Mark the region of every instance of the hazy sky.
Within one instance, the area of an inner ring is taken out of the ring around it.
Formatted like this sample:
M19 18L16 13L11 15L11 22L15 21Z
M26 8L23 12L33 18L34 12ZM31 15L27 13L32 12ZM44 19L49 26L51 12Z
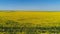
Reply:
M60 10L60 0L0 0L0 10Z

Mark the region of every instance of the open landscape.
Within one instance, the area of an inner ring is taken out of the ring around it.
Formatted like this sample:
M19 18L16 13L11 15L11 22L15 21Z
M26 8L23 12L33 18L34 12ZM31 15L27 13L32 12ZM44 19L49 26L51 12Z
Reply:
M58 11L59 12L53 11L49 11L51 12L47 11L3 11L1 12L0 10L0 34L60 34L60 12Z
M60 0L0 0L0 34L60 34Z

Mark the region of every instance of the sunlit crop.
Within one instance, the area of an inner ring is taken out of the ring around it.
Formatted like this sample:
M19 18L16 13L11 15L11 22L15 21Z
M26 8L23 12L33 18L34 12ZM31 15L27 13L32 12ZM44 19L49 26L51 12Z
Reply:
M45 11L47 12L43 12L41 11L42 12L38 12L36 11L34 12L30 11L32 12L28 11L29 12L25 11L4 11L6 12L2 11L4 12L0 12L0 33L3 34L50 34L55 33L56 34L60 34L60 12L49 12Z

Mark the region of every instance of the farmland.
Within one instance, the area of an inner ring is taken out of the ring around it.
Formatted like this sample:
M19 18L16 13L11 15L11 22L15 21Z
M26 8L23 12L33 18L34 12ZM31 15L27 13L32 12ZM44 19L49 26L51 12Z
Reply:
M0 34L56 34L54 33L59 34L60 34L60 12L54 12L50 11L52 12L45 11L41 12L43 11L32 11L34 12L30 11L1 11L0 14Z

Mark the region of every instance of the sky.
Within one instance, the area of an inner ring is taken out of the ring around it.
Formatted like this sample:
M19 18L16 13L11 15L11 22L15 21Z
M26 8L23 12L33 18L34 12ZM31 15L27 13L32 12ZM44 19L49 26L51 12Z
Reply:
M51 10L55 11L56 10L60 11L60 0L0 0L0 10L44 10L42 11L47 10L45 11Z

